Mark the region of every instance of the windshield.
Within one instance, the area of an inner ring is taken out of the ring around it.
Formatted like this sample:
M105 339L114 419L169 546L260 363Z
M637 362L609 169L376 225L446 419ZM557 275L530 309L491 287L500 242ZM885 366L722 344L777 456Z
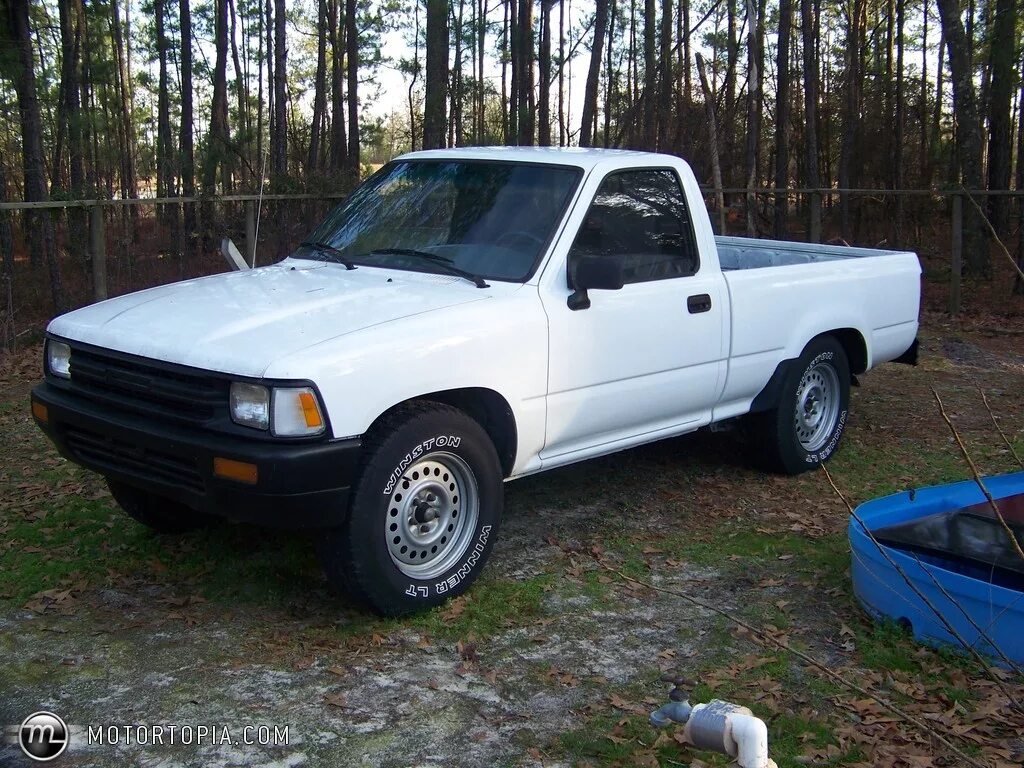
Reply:
M317 227L295 255L306 258L424 271L444 271L445 266L479 277L513 281L528 280L551 237L582 175L580 168L508 162L441 160L437 161L398 161L387 165L358 188Z

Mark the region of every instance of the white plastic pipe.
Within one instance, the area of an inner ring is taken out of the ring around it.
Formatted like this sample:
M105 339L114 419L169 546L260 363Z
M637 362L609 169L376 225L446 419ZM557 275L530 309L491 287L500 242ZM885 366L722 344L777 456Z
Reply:
M740 768L777 768L776 763L768 757L768 736L766 724L745 707L718 700L714 700L708 703L695 705L683 731L686 741L698 748L709 749L724 753L735 759Z
M727 733L727 747L731 747L728 754L735 758L740 768L776 768L776 764L768 757L768 736L766 723L752 715L736 713L728 715L726 719Z

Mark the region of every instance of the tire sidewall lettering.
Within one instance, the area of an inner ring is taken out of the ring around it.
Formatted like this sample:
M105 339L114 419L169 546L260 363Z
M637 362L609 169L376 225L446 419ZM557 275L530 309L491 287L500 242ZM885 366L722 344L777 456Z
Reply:
M829 441L826 445L820 452L812 453L808 453L805 457L805 462L814 464L826 462L836 449L844 431L848 410L841 410L836 427Z
M406 468L422 455L429 452L435 448L458 448L462 440L460 436L442 434L425 440L416 446L403 457L391 472L382 492L384 496L390 496L396 483L402 476Z
M825 462L836 450L843 434L848 414L848 409L842 409L840 413L835 428L826 445L820 451L804 453L804 461L809 464L820 464ZM804 369L805 373L820 363L833 361L835 357L834 351L826 350L815 356ZM838 375L843 375L837 366L833 365Z
M480 561L486 551L492 528L491 524L480 527L476 542L456 571L446 578L430 583L410 583L405 591L405 595L412 598L427 598L433 595L442 596L453 590L463 581L467 578Z

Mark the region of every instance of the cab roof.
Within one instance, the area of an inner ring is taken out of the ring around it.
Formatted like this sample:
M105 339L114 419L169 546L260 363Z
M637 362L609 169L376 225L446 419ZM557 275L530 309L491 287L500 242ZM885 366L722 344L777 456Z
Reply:
M491 146L487 147L467 147L419 151L403 154L395 160L483 160L551 164L572 166L589 170L599 164L609 161L620 161L626 163L665 163L669 158L678 163L678 157L643 151L596 148L564 147L517 147Z

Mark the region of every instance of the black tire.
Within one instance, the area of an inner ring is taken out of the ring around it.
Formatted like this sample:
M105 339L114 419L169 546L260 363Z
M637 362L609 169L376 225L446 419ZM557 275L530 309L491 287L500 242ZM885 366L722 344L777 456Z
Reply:
M366 437L361 470L351 493L348 517L342 527L322 532L316 544L329 583L382 615L395 616L422 611L465 592L479 575L497 537L503 506L503 473L494 445L479 423L458 409L442 404L420 400L397 408L378 423Z
M108 478L107 483L113 497L120 507L133 519L158 533L165 534L181 534L208 526L213 522L214 518L192 509L180 503L121 482Z
M847 422L851 379L848 358L841 344L833 336L821 336L811 341L796 362L790 366L780 391L779 401L775 409L759 415L759 430L769 468L782 473L793 475L813 469L830 458L838 448ZM815 385L817 377L829 384L821 389L837 389L831 395L827 412L831 415L834 406L834 417L830 417L831 428L822 420L821 427L809 428L806 421L800 421L799 413L805 413L810 420L814 405L807 406L815 398L806 396Z

